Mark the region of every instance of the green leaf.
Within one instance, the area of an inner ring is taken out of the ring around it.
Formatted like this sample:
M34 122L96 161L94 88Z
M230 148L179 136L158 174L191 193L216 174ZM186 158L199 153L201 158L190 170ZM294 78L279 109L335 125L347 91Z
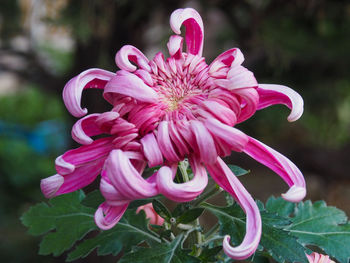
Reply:
M350 256L350 225L344 212L334 207L328 206L323 201L319 201L312 204L311 201L302 202L297 205L294 212L295 216L291 218L292 223L287 229L304 244L315 245L323 249L329 256L336 258L339 262L348 263Z
M181 215L190 208L190 207L189 203L181 203L177 205L172 212L173 217L179 217Z
M86 240L79 244L68 256L67 260L71 261L76 259L85 257L96 248L98 249L98 255L105 255L110 254L117 255L123 249L124 253L131 250L132 246L137 245L145 241L149 244L159 243L161 241L147 228L147 222L145 219L145 214L142 210L139 214L136 214L135 210L127 210L121 220L113 229L100 232L100 234L95 237Z
M275 213L279 215L280 216L287 217L294 211L295 205L294 203L288 202L282 198L280 197L277 198L273 196L271 197L270 197L266 203L266 210L272 213Z
M75 242L81 239L89 232L97 228L93 219L94 209L83 206L81 202L85 196L82 191L79 191L56 197L50 200L48 205L45 203L40 203L30 208L21 218L23 224L29 228L29 233L33 235L39 235L47 233L40 244L39 254L44 255L52 254L56 257L71 248ZM56 229L53 233L49 231Z
M120 263L131 263L129 262L138 263L150 262L165 263L199 263L200 260L187 254L191 251L181 249L181 242L184 234L180 234L170 243L161 243L151 247L153 248L135 247L134 250L126 254L121 258Z
M82 200L81 204L85 206L90 207L97 209L99 205L105 201L105 200L100 191L98 190L94 190L86 195L86 197Z
M154 199L152 203L154 209L158 215L167 220L168 220L172 217L170 212L167 208L163 203L156 199Z
M177 218L176 222L186 224L192 222L199 217L203 213L204 209L205 208L195 208L188 210L183 213L182 215Z
M262 234L260 244L275 260L281 263L285 261L292 262L308 262L305 256L305 250L302 245L298 243L297 239L294 237L287 231L282 228L290 222L288 219L280 217L275 214L272 214L264 210L261 211L262 223ZM206 203L202 205L218 217L220 225L220 234L223 235L229 234L231 237L231 241L235 246L241 243L244 237L245 231L245 215L242 209L236 204L226 207L218 207Z
M211 262L216 262L216 257L218 253L222 250L222 246L218 246L211 248L205 247L202 252L198 258L204 263Z
M230 164L227 164L230 169L234 174L236 176L240 176L250 173L250 170L246 170L238 166Z

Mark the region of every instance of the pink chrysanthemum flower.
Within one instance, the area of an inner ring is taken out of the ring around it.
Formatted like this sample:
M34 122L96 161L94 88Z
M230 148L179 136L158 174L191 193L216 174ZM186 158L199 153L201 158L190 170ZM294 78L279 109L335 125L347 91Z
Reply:
M69 81L64 88L63 97L66 106L72 115L81 117L87 114L87 109L82 109L80 105L82 90L89 88L104 89L103 97L114 106L110 112L90 114L77 121L72 130L72 137L83 146L67 152L56 159L57 174L41 181L41 189L47 198L77 190L91 183L101 173L100 190L106 200L97 210L95 216L96 224L102 229L110 229L118 222L132 200L150 197L161 194L172 200L179 202L186 202L194 199L204 190L208 181L206 168L219 186L231 194L240 205L247 215L246 234L242 243L236 247L231 247L229 235L224 238L223 247L226 254L235 259L245 259L254 253L259 243L261 234L261 219L258 207L251 196L220 157L231 155L231 151L243 152L275 171L290 187L289 191L281 195L288 201L297 202L304 198L306 192L304 178L298 168L288 159L276 151L236 129L235 125L248 119L258 110L276 104L284 104L292 110L287 120L294 121L300 117L303 111L303 101L299 94L286 86L258 84L252 72L242 66L244 58L240 50L236 48L224 52L208 65L202 56L204 32L202 18L193 8L175 10L170 19L170 26L176 34L171 36L167 45L171 56L166 59L160 52L151 61L138 49L129 45L122 47L116 55L116 63L120 70L115 73L99 69L89 69ZM195 175L191 181L179 184L173 182L178 163L187 157ZM147 165L151 167L161 165L160 169L146 180L142 176L143 171ZM186 52L182 51L183 41L180 29L183 24L186 29L185 40L187 48ZM110 136L94 140L90 137L106 133Z
M309 263L335 263L334 261L330 259L328 255L318 254L320 253L313 252L312 254L308 255L306 255L308 259Z

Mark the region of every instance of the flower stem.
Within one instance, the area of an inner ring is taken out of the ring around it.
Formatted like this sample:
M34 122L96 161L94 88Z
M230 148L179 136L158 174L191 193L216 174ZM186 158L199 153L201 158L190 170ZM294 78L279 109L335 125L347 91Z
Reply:
M204 201L214 196L223 191L223 189L218 186L215 183L209 190L205 192L195 200L192 203L192 205L196 207L197 206Z
M189 177L187 171L188 166L188 162L185 158L185 160L180 162L179 164L179 168L182 176L182 178L184 182L188 182L189 181Z

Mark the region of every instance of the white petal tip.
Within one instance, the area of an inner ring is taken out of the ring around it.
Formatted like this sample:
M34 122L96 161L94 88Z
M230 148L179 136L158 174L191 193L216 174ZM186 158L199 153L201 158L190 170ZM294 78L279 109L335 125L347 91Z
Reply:
M72 164L67 162L63 159L62 155L60 156L58 156L55 161L56 169L59 174L64 175L72 173L75 169L75 166Z
M57 174L41 180L40 186L42 192L46 198L51 198L55 196L57 192L64 182L64 177L58 174Z
M304 198L306 195L306 188L304 187L293 185L287 192L281 195L284 200L291 202L299 202L304 199Z

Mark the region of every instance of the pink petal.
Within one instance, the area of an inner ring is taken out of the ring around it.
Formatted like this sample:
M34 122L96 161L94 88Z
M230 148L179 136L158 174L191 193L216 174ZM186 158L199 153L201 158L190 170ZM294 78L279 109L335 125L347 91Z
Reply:
M161 167L157 175L157 185L160 193L172 200L178 202L187 202L192 200L202 193L206 186L208 182L208 177L205 168L200 164L199 160L193 159L195 160L190 160L194 176L192 180L184 183L178 184L173 182L176 171L166 166Z
M71 134L72 134L72 138L77 142L84 145L91 144L94 140L90 137L93 136L98 135L102 133L101 128L97 125L96 121L100 114L91 114L89 115L84 117L77 121L73 126Z
M143 69L147 71L150 71L150 67L148 64L149 60L147 58L140 50L133 46L129 45L125 45L117 52L115 57L115 61L117 65L120 69L125 70L131 72L135 71L138 68L130 62L132 62L139 66L142 70Z
M236 124L237 118L235 113L229 108L219 103L214 100L206 100L200 105L203 107L216 117L215 118L228 125L233 126Z
M215 78L214 83L219 86L227 89L232 91L233 90L237 90L237 89L257 87L258 85L253 73L244 67L239 65L240 66L235 66L231 68L228 72L227 77L227 79L216 79Z
M41 180L40 186L42 192L46 198L50 198L54 197L56 193L62 185L64 182L64 177L58 174L57 174Z
M180 28L183 23L186 28L186 33L185 37L187 46L187 53L202 56L203 47L204 31L203 22L198 12L190 7L185 9L178 9L174 11L171 15L170 21L170 25L173 31L177 34L181 34Z
M55 194L56 195L54 196L72 192L82 188L92 183L100 173L104 164L105 158L105 157L92 162L87 163L76 168L73 172L69 174L63 175L64 179L64 182Z
M224 142L230 146L232 150L239 152L243 151L243 150L248 142L249 141L249 137L245 134L239 130L233 127L226 125L215 119L207 119L205 122L205 126L209 131L215 138L219 138Z
M308 259L309 263L335 263L334 261L330 259L328 255L318 254L320 253L314 252L312 254L308 255L306 255Z
M183 39L181 36L175 35L171 35L173 36L170 36L169 40L167 44L167 45L169 52L170 56L176 58L174 59L178 59L182 58L182 53Z
M209 74L211 75L223 68L228 67L241 65L244 61L244 57L241 51L237 48L233 48L233 49L228 50L219 55L209 66Z
M196 140L196 144L198 147L198 153L200 157L201 162L206 163L213 163L215 162L218 155L217 154L214 141L211 135L203 124L202 122L193 120L190 123L191 128Z
M262 227L261 219L259 209L251 196L225 163L222 159L218 157L217 162L211 165L207 165L207 169L214 180L225 190L231 194L240 205L246 214L246 234L241 244L235 248L230 245L230 236L225 236L223 243L224 252L230 257L237 260L242 260L247 258L255 252L259 244L261 235Z
M163 164L163 157L155 137L153 133L150 133L143 137L140 141L142 145L144 154L148 162L149 167L152 167Z
M130 199L121 194L111 183L106 174L105 170L101 172L100 190L101 194L102 194L106 201L106 203L112 206L119 206L130 202Z
M135 76L136 75L145 82L145 84L149 86L153 86L154 84L151 74L147 71L142 69L139 69L134 72Z
M295 121L300 118L303 113L303 100L301 96L296 92L290 88L285 86L280 85L268 84L260 84L257 90L259 94L259 100L258 109L262 109L272 105L279 104L283 104L290 108L291 112L287 119L291 122Z
M256 112L259 99L259 97L258 93L255 88L248 88L244 89L240 89L233 91L235 95L240 96L243 101L243 105L242 106L240 115L238 117L237 123L241 123L249 118Z
M82 91L88 88L96 88L103 89L108 81L115 75L114 73L100 69L93 68L85 71L81 73L77 76L71 79L65 86L63 92L63 99L66 106L68 110L73 116L78 117L84 116L87 112L86 108L82 109L80 105L81 101Z
M153 102L157 102L158 95L150 86L146 85L144 81L134 74L128 72L121 69L107 84L104 91L104 98L111 103L113 103L113 95L120 94L131 97L139 101L151 103Z
M173 162L177 162L181 160L175 151L175 150L172 144L172 142L169 135L169 126L168 128L169 123L167 121L163 121L159 123L157 137L157 141L160 149L163 155L168 161Z
M94 219L96 224L99 228L104 230L108 230L114 227L119 221L125 212L129 204L125 204L120 206L111 206L104 202L99 207L95 213Z
M116 189L119 192L130 200L152 197L158 194L158 190L156 188L154 183L150 183L144 179L131 163L128 157L123 151L118 149L111 152L105 163L105 167L106 173L112 184Z
M85 165L90 162L93 162L101 158L106 157L109 153L114 147L112 143L113 137L107 137L109 138L104 138L96 140L92 144L82 146L76 149L70 150L65 153L57 158L55 164L56 162L56 169L59 174L64 175L71 173L77 168Z
M291 188L284 194L281 196L286 200L292 202L299 202L304 198L306 194L306 190L305 181L303 176L299 169L288 159L284 156L279 153L266 145L250 137L249 136L249 141L244 151L247 154L259 162L265 165L278 174Z

